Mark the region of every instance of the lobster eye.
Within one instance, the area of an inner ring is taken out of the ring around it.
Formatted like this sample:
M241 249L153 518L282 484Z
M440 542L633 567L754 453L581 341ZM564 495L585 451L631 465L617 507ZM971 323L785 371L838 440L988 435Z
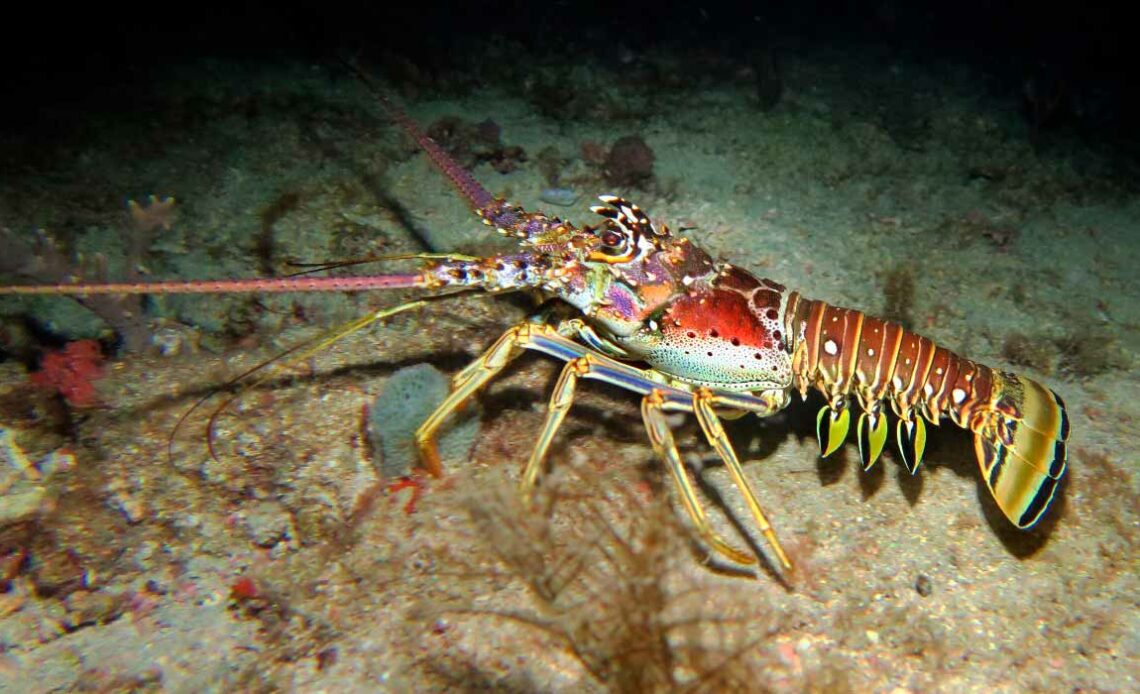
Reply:
M623 245L624 235L613 229L608 229L602 233L600 237L602 244L608 248L619 248Z
M637 248L636 234L632 229L610 222L596 230L598 245L591 253L591 260L598 262L613 263L627 262L632 259Z

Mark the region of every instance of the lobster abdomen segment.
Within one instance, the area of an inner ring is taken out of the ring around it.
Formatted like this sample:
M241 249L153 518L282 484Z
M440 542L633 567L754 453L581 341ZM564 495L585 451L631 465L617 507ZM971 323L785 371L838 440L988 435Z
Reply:
M796 386L804 396L811 386L820 390L834 409L843 409L853 394L866 411L874 410L880 401L888 401L901 420L911 420L916 410L934 424L943 416L949 416L960 426L965 426L974 407L988 398L992 390L992 370L936 345L929 339L906 330L897 324L869 316L859 311L808 299L794 292L789 298L785 313L785 325L790 341Z
M817 432L824 455L836 450L846 435L851 416L846 412L853 396L863 409L857 427L860 455L865 469L875 464L887 433L880 404L888 401L898 418L896 437L905 466L914 474L920 464L925 444L925 419L936 425L943 416L974 433L976 454L984 480L1004 514L1018 527L1027 528L1036 523L1048 506L1066 469L1068 422L1062 399L1048 388L1028 378L995 370L956 354L896 324L791 293L785 306L784 323L796 387L804 397L812 386L823 394L829 403L819 414Z

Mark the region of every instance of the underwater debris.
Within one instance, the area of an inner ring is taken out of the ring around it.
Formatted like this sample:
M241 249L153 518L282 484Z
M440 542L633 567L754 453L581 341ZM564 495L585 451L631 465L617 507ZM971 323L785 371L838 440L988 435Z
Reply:
M1053 370L1053 364L1056 354L1056 348L1048 341L1044 339L1035 339L1021 333L1013 333L1008 336L1003 343L1001 351L1002 357L1011 364L1029 368L1046 375L1051 374Z
M979 238L984 239L998 252L1008 252L1018 237L1018 229L1015 225L1001 223L996 219L978 209L972 209L954 222L959 226L959 231L966 240Z
M580 157L586 164L598 167L604 166L608 153L603 145L593 140L586 140L581 143L579 150Z
M501 127L490 118L475 125L455 116L446 116L436 121L427 128L427 134L445 148L450 156L465 168L470 168L480 163L487 162L499 173L506 174L516 169L522 163L527 161L525 150L520 146L504 145L501 141Z
M904 265L891 267L882 274L884 299L883 318L898 323L908 330L913 329L913 320L912 313L915 290L915 283L913 273L910 268Z
M51 503L46 482L55 474L75 467L75 455L62 449L50 453L38 461L33 462L16 441L16 432L0 424L0 527L32 519L51 508Z
M605 180L609 185L639 187L652 181L655 155L643 138L637 135L623 137L616 141L607 154L604 165Z
M92 339L69 342L62 350L48 352L42 361L40 370L30 375L29 379L33 384L54 390L62 396L69 406L79 408L91 408L100 404L93 382L105 375L102 365L103 357L99 343Z
M0 227L0 244L6 252L0 256L0 274L12 275L39 284L63 284L84 281L107 281L109 256L99 253L86 257L66 247L42 229L37 230L30 244L9 228ZM116 238L121 237L123 245L122 279L129 282L142 280L147 256L161 232L169 232L176 221L178 208L175 198L150 195L144 204L128 198L126 205L126 228L118 230L102 230ZM150 345L151 332L146 320L142 296L95 295L72 298L108 325L127 352L142 352ZM53 329L52 321L39 314L35 308L26 309L31 321ZM74 335L73 329L65 328L54 331Z
M746 602L730 605L709 603L702 589L680 575L687 562L686 544L691 538L662 495L646 496L644 487L619 480L597 478L605 473L586 465L563 468L545 480L535 499L542 513L526 508L513 488L503 485L489 496L484 489L468 503L478 545L495 557L501 569L482 574L501 590L504 577L513 577L526 588L534 609L486 608L457 596L451 606L430 605L423 616L438 624L460 618L500 620L533 628L580 665L583 675L605 691L626 692L703 691L764 691L768 676L787 670L769 640L781 625L765 608ZM479 675L476 662L433 662L434 674L455 678ZM478 579L477 555L448 557L460 574ZM584 490L601 486L613 491L604 501Z
M925 574L920 573L916 577L914 585L915 590L921 597L929 597L933 592L933 582L931 578Z
M760 110L766 113L775 108L779 103L784 91L784 86L780 64L779 57L774 47L769 44L753 52L751 61Z
M552 204L562 206L570 206L576 203L581 197L581 193L572 188L566 187L549 187L542 190L539 197L543 201Z
M1060 351L1058 369L1080 378L1093 377L1115 369L1126 369L1130 367L1130 360L1117 341L1116 336L1102 328L1093 328L1088 330L1076 332L1057 340L1055 344Z
M536 158L536 165L546 184L550 187L558 187L560 183L562 172L571 161L562 155L558 148L554 146L547 146L540 151Z
M177 216L177 203L173 195L163 198L153 195L149 195L146 204L141 204L131 198L127 200L128 215L132 229L139 233L131 240L136 242L144 240L158 230L170 231ZM146 250L145 246L133 250L136 255L141 256L142 252Z

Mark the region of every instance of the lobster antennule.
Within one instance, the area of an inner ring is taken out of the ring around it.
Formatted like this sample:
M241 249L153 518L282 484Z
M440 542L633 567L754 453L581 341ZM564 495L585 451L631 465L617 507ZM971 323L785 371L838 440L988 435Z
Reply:
M1069 422L1062 399L1053 391L1033 380L1010 373L994 372L995 387L989 403L978 408L971 419L970 428L975 434L975 451L984 480L1004 514L1018 527L1024 529L1034 526L1049 506L1066 470Z

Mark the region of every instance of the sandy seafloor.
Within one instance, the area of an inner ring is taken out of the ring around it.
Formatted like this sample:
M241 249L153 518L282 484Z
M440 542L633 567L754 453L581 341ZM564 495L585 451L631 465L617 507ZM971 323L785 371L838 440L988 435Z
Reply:
M537 508L522 509L512 494L560 366L544 356L525 355L486 393L476 446L409 506L411 489L385 492L363 432L365 409L397 369L426 361L453 373L528 312L527 301L482 296L435 304L343 340L241 397L215 428L216 461L208 455L201 409L166 444L181 414L237 373L334 324L411 296L199 298L160 301L147 316L168 352L116 353L97 385L101 408L73 410L31 385L22 359L0 362L0 421L32 460L63 448L74 453L74 467L37 480L6 470L5 526L0 529L0 691L625 691L738 688L759 691L1119 691L1140 689L1139 484L1134 455L1140 396L1135 364L1140 342L1140 205L1135 180L1061 130L1036 132L1025 122L1017 94L995 94L973 67L886 62L818 50L785 57L781 103L764 113L749 75L640 91L579 70L562 87L599 105L559 121L523 85L402 91L401 99L420 124L448 115L499 124L503 144L523 146L529 159L507 175L481 163L474 172L490 190L530 207L589 223L591 195L621 192L719 257L828 302L904 316L922 333L973 359L1040 379L1064 397L1072 424L1068 479L1046 522L1027 534L1008 526L979 478L969 434L948 424L933 431L925 464L912 479L890 452L870 474L860 472L854 440L821 462L813 431L817 398L764 422L748 416L729 427L752 480L797 568L782 576L765 563L756 572L707 563L644 436L635 396L587 383L555 444ZM154 77L129 120L97 115L52 151L29 152L10 142L0 197L3 225L24 236L41 227L86 253L124 246L126 198L174 195L179 216L146 250L144 268L153 277L223 278L289 270L283 263L421 251L408 223L438 251L485 253L507 250L385 119L361 84L313 65L246 66L201 62ZM611 187L579 154L585 141L605 145L639 133L656 154L654 181L639 188ZM69 338L108 334L65 299L28 304L0 301L10 355L26 356L38 345L15 317L31 313ZM700 474L713 523L734 544L765 551L723 466L710 463ZM582 195L568 208L543 203L537 153L552 145L566 160L560 181ZM711 458L694 422L676 418L678 442L694 467ZM14 509L16 492L35 494L36 508Z

